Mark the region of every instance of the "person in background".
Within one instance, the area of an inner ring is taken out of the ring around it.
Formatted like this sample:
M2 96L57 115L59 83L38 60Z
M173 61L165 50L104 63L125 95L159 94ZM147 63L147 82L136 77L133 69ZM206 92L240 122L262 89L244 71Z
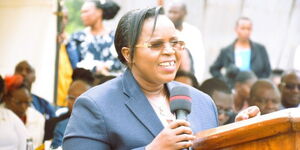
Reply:
M7 108L13 111L22 121L24 123L29 135L27 136L33 140L33 145L35 149L41 145L42 145L44 133L44 129L45 119L43 115L36 110L30 107L30 106L32 102L32 98L28 89L25 84L24 79L21 75L15 75L11 76L7 76L5 77L5 81L6 91L3 98L4 102L3 107Z
M256 81L251 88L250 92L250 96L248 100L249 107L250 106L258 106L260 109L262 115L277 111L279 110L280 103L281 97L280 91L279 91L278 87L274 85L271 81L262 79L257 81Z
M264 46L249 39L252 31L252 22L249 18L245 17L240 17L236 23L235 31L237 35L237 39L233 43L226 47L222 49L219 55L215 61L210 68L210 72L212 76L226 81L226 78L221 72L222 67L226 69L230 66L236 66L230 68L237 68L241 71L253 71L258 78L268 78L271 73L271 68L267 52Z
M184 83L188 85L195 87L193 88L198 88L199 86L198 82L196 78L193 73L184 71L182 70L178 70L177 72L174 80L179 82Z
M16 65L14 74L17 75L21 75L24 79L24 83L29 91L30 93L31 92L31 89L32 85L36 78L34 69L27 61L23 60ZM46 100L32 93L29 94L31 94L31 96L33 108L40 112L41 114L45 116L45 119L49 119L55 117L55 110L53 106Z
M77 80L73 80L68 91L68 95L66 99L67 99L68 105L68 111L67 113L68 117L67 117L63 120L59 121L55 126L53 133L53 139L50 147L54 149L55 149L61 146L65 130L70 116L72 111L73 105L76 99L83 93L88 90L91 86L90 84L85 81L78 79Z
M184 0L173 0L168 4L167 5L167 15L171 20L173 22L181 40L185 41L187 50L182 53L182 63L180 67L182 71L183 70L187 72L191 72L194 73L198 81L202 81L205 68L205 50L202 38L202 34L198 28L192 25L191 25L184 21L188 13L186 4L185 4Z
M5 108L3 104L1 104L3 95L4 95L4 89L5 87L3 78L0 75L0 134L0 149L3 150L26 150L26 139L28 138L28 134L26 129L24 125L20 119L10 110L6 108Z
M72 76L73 69L70 61L69 56L67 51L66 46L68 42L68 35L66 31L65 32L65 28L68 22L68 12L66 8L63 8L61 13L62 15L59 21L60 21L61 27L58 34L57 41L60 47L59 50L58 70L57 89L56 101L56 105L60 107L64 107L67 106L67 102L65 99L66 95L67 97L67 92L71 82L72 82L71 76Z
M272 71L272 72L270 76L270 80L277 86L279 86L283 75L284 75L284 70L280 69L275 69L273 70Z
M290 71L283 75L279 88L281 93L281 104L280 109L283 109L296 107L300 107L300 72L298 71Z
M218 126L217 112L216 108L211 98L196 89L181 83L173 81L181 61L181 53L184 49L184 42L178 39L174 25L167 16L163 15L163 10L160 6L152 8L133 10L125 14L119 21L115 37L115 45L118 55L119 60L127 66L127 70L121 75L113 79L91 89L79 96L74 105L65 133L63 144L63 150L76 150L99 149L103 150L140 149L155 150L159 147L161 149L182 149L192 146L192 142L196 137L191 134L207 129ZM183 86L189 89L190 96L193 100L191 112L187 117L189 122L182 120L175 120L175 116L170 112L170 92L172 88L177 86ZM259 109L254 109L240 116L243 117L251 117L257 113Z
M68 104L71 104L69 101L68 97L66 96L65 98L67 102L68 106L67 104L68 107L63 107L57 110L58 116L50 119L48 120L46 120L45 127L45 131L44 140L49 140L53 138L53 135L56 124L61 121L69 118L71 114L71 113L70 109L66 109L71 106ZM77 80L84 81L85 84L88 84L90 88L91 87L93 86L94 78L92 72L89 70L81 68L75 68L71 77L72 78L72 82L70 83L77 81ZM82 89L83 88L77 90L84 91ZM76 90L77 89L72 88L72 90ZM71 90L69 87L68 92ZM81 84L78 85L83 85L83 83ZM72 85L71 83L70 87ZM81 92L76 92L79 93ZM77 87L76 85L75 87ZM73 102L72 104L73 105Z
M250 90L252 86L257 80L257 78L255 74L251 71L241 71L243 72L239 72L237 76L236 75L234 90L234 110L237 112L239 112L244 109L248 107L247 99L249 98L250 94Z
M101 73L105 75L114 74L120 73L122 70L122 66L118 59L113 46L114 36L115 31L106 26L104 26L103 21L106 20L113 19L115 15L116 15L120 8L118 4L110 0L109 1L103 0L86 0L81 9L81 18L83 23L86 28L82 31L77 32L71 35L70 41L67 46L67 49L71 62L73 68L84 68L92 71L97 73Z
M232 123L235 121L236 114L233 110L233 95L230 88L227 85L224 81L217 78L211 78L204 81L199 88L199 90L211 96L217 106L218 112L219 125L223 125L227 124Z
M112 79L116 78L116 76L110 75L106 76L101 74L96 74L98 75L95 75L94 85L96 86L97 85L103 84L103 83Z

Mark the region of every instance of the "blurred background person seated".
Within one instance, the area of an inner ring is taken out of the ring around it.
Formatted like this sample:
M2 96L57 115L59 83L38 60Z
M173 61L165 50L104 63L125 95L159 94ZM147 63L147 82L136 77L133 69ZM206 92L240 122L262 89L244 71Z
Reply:
M248 100L249 107L250 106L258 106L261 112L261 114L266 114L277 111L279 110L281 95L278 88L272 82L268 80L258 80L258 81L254 83L251 89L250 93L250 97Z
M56 126L57 123L69 118L71 114L70 107L71 102L69 102L69 98L67 97L65 98L68 105L67 106L69 107L63 107L59 108L56 112L57 113L57 117L52 118L48 120L46 120L45 127L45 133L44 140L49 140L53 138L54 130ZM86 84L90 86L88 87L92 87L94 82L94 77L91 71L86 69L80 68L75 68L72 75L72 81L70 85L70 86L74 85L72 83L78 80L82 81ZM68 91L68 96L70 91L71 90L75 90L76 93L76 89L72 88L73 89L69 88ZM77 93L81 93L82 90L84 92L81 87ZM72 87L76 87L78 86L74 86Z
M233 108L233 96L231 91L224 81L216 78L211 78L204 81L198 89L212 97L217 107L218 111L218 113L219 125L223 125L231 123L235 121L236 113L234 113Z
M34 147L35 148L39 147L42 144L44 135L44 129L45 119L43 115L36 110L30 107L30 106L32 102L32 98L29 91L25 85L23 77L20 75L12 75L14 76L9 76L5 77L5 81L6 91L4 95L4 102L2 106L11 110L20 118L25 125L26 128L29 134L29 138L32 138Z
M78 80L73 80L68 91L68 95L66 99L67 99L68 103L68 113L67 111L68 116L63 120L59 121L55 126L53 134L53 139L50 147L55 149L61 146L65 130L69 120L69 118L71 114L73 106L74 103L77 98L78 97L83 93L88 90L91 86L90 84L83 80L77 79Z
M174 80L179 82L184 83L188 85L192 86L197 89L199 88L199 84L196 78L193 73L184 71L182 70L178 70L177 72Z
M3 78L0 76L0 125L0 149L3 150L26 150L26 139L28 138L28 134L24 124L22 122L15 113L14 113L10 110L2 106L5 106L1 104L5 86Z
M249 98L250 94L250 90L252 86L257 80L257 78L255 74L251 71L243 71L239 72L235 79L234 90L233 92L234 96L234 110L237 112L239 112L244 109L248 107L247 99Z
M300 72L298 71L290 71L283 75L279 88L280 89L282 98L281 99L281 104L280 109L291 108L296 107L300 107L299 105L300 103Z
M24 84L25 84L28 91L31 92L31 89L32 85L36 78L34 69L27 61L23 60L16 65L15 70L15 75L20 75L22 76L24 80ZM31 95L32 102L33 108L40 112L41 114L45 116L45 119L49 119L50 118L55 117L55 108L46 100L32 93L30 93Z
M98 74L94 76L95 78L94 82L94 86L99 85L105 83L105 82L115 78L117 77L113 75L108 75L108 76L100 74Z
M271 73L270 78L271 82L272 82L278 87L280 84L282 77L284 74L284 70L280 69L273 69Z

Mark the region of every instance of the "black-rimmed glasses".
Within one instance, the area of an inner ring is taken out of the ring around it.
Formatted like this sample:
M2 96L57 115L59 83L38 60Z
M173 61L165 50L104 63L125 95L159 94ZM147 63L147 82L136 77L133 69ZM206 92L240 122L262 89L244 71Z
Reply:
M285 88L289 90L293 90L297 88L300 92L300 84L284 83L282 83L282 84Z

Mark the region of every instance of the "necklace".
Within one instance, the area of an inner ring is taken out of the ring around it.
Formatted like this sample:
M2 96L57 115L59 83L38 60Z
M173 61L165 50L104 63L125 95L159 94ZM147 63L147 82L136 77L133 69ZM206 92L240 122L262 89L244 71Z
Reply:
M166 120L168 123L174 120L175 120L175 116L171 113L169 106L167 103L167 97L166 95L163 99L163 103L157 104L159 103L154 103L154 102L150 100L150 103L160 119Z

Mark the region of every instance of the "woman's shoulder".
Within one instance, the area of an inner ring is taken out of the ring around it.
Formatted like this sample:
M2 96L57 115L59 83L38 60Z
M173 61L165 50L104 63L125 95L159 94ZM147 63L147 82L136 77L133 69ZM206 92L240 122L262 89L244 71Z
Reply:
M122 86L120 77L119 77L112 79L94 87L93 87L84 93L82 96L85 96L94 100L102 100L106 98L104 97L110 97L110 98L115 96L121 93L122 91Z
M88 34L84 31L86 30L81 30L83 31L78 31L71 34L70 39L70 41L84 41L87 35Z
M170 86L171 88L177 86L182 86L188 88L190 93L190 96L203 97L207 98L207 94L206 94L203 92L189 85L181 83L176 81L172 81L170 84Z

